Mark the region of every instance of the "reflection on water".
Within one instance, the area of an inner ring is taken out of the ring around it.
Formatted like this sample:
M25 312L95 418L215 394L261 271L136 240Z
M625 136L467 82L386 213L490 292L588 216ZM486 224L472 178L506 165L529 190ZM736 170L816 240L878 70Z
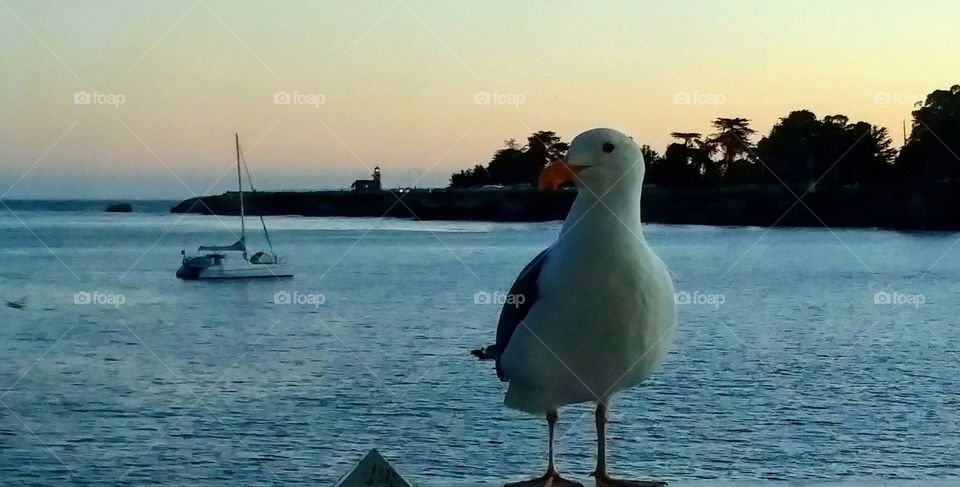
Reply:
M237 221L192 215L17 210L0 214L0 300L27 298L26 310L0 309L0 450L0 477L7 481L235 484L331 481L374 446L396 461L410 478L423 481L521 478L542 470L545 436L543 422L502 408L504 388L488 365L474 362L468 351L493 339L498 307L473 303L476 292L504 292L522 266L554 238L560 224L422 223L400 220L273 218L268 221L279 250L298 268L294 280L204 283L174 280L180 250L203 243L232 242ZM612 412L611 462L618 471L663 479L916 478L960 476L957 417L959 381L956 235L885 232L648 226L644 231L675 274L678 290L693 298L680 307L681 328L666 366L647 386L621 395ZM575 477L586 479L593 462L592 412L587 404L560 411L558 463ZM312 301L274 302L277 293L323 296ZM924 298L907 301L875 302L877 292Z

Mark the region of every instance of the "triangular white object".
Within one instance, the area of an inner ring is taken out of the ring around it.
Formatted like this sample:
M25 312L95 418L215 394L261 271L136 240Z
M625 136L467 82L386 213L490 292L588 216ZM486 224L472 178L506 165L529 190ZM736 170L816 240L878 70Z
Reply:
M356 466L337 483L337 487L412 487L379 453L376 449L372 449Z

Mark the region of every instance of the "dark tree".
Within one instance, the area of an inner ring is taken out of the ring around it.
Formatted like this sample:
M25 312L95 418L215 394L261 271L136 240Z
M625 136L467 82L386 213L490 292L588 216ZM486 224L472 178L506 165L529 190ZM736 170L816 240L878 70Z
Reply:
M757 132L750 127L750 120L743 118L721 118L713 120L713 126L717 131L709 136L704 142L709 149L710 154L719 153L721 158L717 163L708 165L706 176L709 180L719 181L742 155L749 159L753 152L753 145L749 139ZM746 160L742 163L748 165L744 169L749 167L750 161Z
M691 132L672 132L670 136L679 139L684 146L694 148L702 146L703 142L701 139L702 135L703 134Z
M706 139L705 143L719 152L721 156L719 169L717 173L721 175L741 156L749 156L753 151L753 146L750 140L755 131L749 127L749 120L745 118L718 118L711 123L717 131Z
M853 122L845 115L830 115L820 119L809 110L797 110L780 119L754 147L751 140L756 132L749 126L750 120L742 117L718 118L712 122L715 132L706 137L696 132L672 132L676 141L668 145L662 156L648 145L640 146L646 168L646 182L659 186L679 188L713 186L776 185L785 184L797 191L815 190L817 186L835 187L893 182L909 177L927 180L960 178L960 93L960 84L948 90L934 91L914 113L913 133L898 158L887 129L864 122ZM538 131L527 137L524 146L514 139L507 140L486 166L480 165L451 175L451 188L466 188L490 184L534 184L546 164L564 157L569 147L553 131Z
M820 180L819 184L827 186L840 186L850 183L850 161L845 159L859 140L852 138L852 132L850 131L849 118L843 115L828 115L817 125L818 129L812 142L815 154L814 173L814 181Z
M842 176L841 183L845 185L858 184L871 184L881 182L889 182L895 179L895 162L896 150L892 148L892 142L886 129L872 125L866 122L858 122L847 127L847 137L843 144L852 144L845 154L841 154L838 165Z
M552 131L540 131L528 136L526 145L521 147L515 139L505 140L505 147L498 150L486 167L478 165L471 169L452 174L450 188L465 188L490 184L510 185L515 184L527 184L534 185L544 166L548 163L563 158L569 146Z
M525 153L536 163L539 158L543 158L544 164L558 160L564 157L570 145L563 142L559 136L553 131L540 131L528 136Z
M670 135L680 140L667 146L664 157L655 165L649 176L650 182L658 186L671 187L688 187L701 185L704 180L703 176L710 161L709 155L710 151L705 145L699 133L685 132L675 132Z
M863 122L850 123L849 118L843 115L825 116L812 143L816 156L816 173L822 186L845 186L863 184L870 184L890 179L892 175L895 152L892 148L892 143L886 129Z
M864 122L850 123L849 118L843 115L829 115L820 120L811 112L805 110L792 112L773 127L770 134L758 143L757 153L774 178L766 183L777 183L777 178L792 186L806 189L815 183L820 186L842 186L889 181L894 177L894 159L895 153L887 130Z
M799 110L790 113L773 126L770 133L758 142L756 151L761 163L761 184L777 184L781 181L789 185L802 185L809 184L816 180L814 162L813 140L816 138L820 123L815 114L807 110Z
M929 94L922 103L913 112L913 121L910 135L905 145L901 151L898 164L903 166L903 171L911 177L925 181L944 180L954 180L960 178L960 85L954 85L948 90L937 90Z
M486 168L489 175L489 184L514 184L519 182L528 180L528 174L532 168L525 164L524 151L521 149L507 147L501 149L496 152Z
M642 155L647 166L655 164L661 160L661 155L655 150L650 146L645 144L640 147L641 156Z
M486 168L484 166L478 164L474 168L460 171L451 175L450 188L466 188L476 186L480 186L485 184L489 184L489 175Z
M645 144L640 147L640 151L644 161L646 177L648 182L652 182L651 174L657 170L662 160L661 155L651 147Z

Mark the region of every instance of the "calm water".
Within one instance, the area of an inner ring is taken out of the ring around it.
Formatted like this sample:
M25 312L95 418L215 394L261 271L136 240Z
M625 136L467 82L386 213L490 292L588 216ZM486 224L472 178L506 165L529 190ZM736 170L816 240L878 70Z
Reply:
M0 482L86 483L267 484L308 481L329 484L372 447L377 447L415 481L517 479L542 471L545 429L541 421L502 408L503 387L489 366L472 360L468 350L493 340L498 306L473 303L476 292L504 292L522 265L554 239L560 224L419 223L399 220L275 218L267 220L280 251L297 265L294 280L210 283L180 282L173 277L180 251L202 243L231 242L240 225L232 219L166 214L164 204L142 205L136 214L100 214L100 206L12 204L0 210L0 300L27 298L25 310L0 307ZM718 228L650 225L645 234L673 270L684 304L673 354L649 386L622 394L612 411L611 463L621 472L667 479L915 478L959 477L960 331L958 234L912 234L865 230ZM562 469L583 480L593 467L593 419L589 405L561 410L558 461ZM276 293L285 293L302 304L275 304Z

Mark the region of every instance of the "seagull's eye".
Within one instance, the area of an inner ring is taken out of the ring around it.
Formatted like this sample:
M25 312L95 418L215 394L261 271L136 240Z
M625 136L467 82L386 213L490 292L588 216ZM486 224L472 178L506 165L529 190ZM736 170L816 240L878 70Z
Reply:
M611 153L615 150L615 146L611 143L607 142L603 144L602 149L603 151L607 153Z

